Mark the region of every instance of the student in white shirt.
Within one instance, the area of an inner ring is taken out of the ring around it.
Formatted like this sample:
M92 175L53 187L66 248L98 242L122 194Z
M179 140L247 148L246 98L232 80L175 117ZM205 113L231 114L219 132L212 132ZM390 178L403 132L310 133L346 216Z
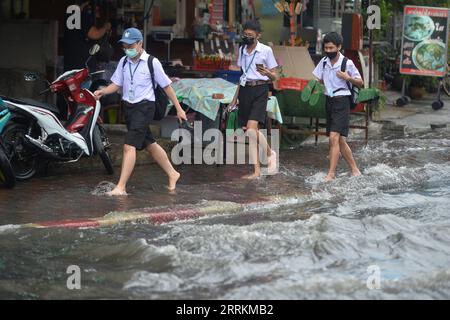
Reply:
M239 126L247 129L246 133L252 141L250 151L251 160L254 165L254 173L244 176L243 179L255 179L261 176L261 171L260 160L258 154L258 143L262 149L267 151L268 161L268 174L275 174L278 169L277 158L277 154L269 147L266 139L263 134L259 131L259 125L265 123L270 82L277 80L277 74L276 70L278 66L271 48L263 44L258 41L261 35L261 27L258 21L253 20L245 23L243 30L243 38L244 45L239 51L239 55L237 63L243 73L240 80L237 91L230 105L230 110L239 102L238 118Z
M336 175L336 170L340 154L342 154L347 163L351 169L353 176L360 176L361 174L354 159L352 152L346 140L349 130L350 104L350 99L351 93L348 88L348 83L359 87L363 87L364 83L359 72L351 59L347 59L346 73L341 71L341 67L345 57L339 52L342 48L343 40L342 36L336 32L331 32L324 37L324 46L326 57L321 60L313 72L316 79L325 85L326 97L327 131L330 146L329 153L330 164L328 174L325 180L328 182L334 180Z
M166 153L158 144L153 137L149 128L150 122L154 118L155 110L155 95L148 63L149 56L143 48L143 37L139 29L131 28L125 31L121 40L126 56L121 59L111 81L111 85L94 93L97 99L122 89L125 118L128 130L125 139L121 176L118 184L115 189L107 194L111 196L121 196L126 195L126 185L134 169L136 158L136 150L146 150L166 173L169 181L168 187L170 191L174 190L181 175L173 167ZM155 82L163 89L177 110L177 116L180 121L187 120L186 115L181 106L171 85L171 81L165 73L159 60L154 58L153 63Z

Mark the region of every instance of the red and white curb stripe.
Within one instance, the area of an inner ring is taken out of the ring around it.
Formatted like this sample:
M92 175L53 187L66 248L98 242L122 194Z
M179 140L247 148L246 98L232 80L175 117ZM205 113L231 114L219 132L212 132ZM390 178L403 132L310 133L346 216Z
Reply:
M25 229L29 228L40 229L54 229L58 228L69 229L99 228L110 227L122 224L131 223L137 223L157 225L170 222L194 219L207 216L229 214L258 209L276 208L282 205L297 203L304 200L302 196L274 196L252 202L241 203L218 201L212 201L203 206L201 204L184 206L183 208L178 207L168 208L152 208L138 209L127 212L112 212L103 217L77 220L67 220L40 222L18 225L0 226L0 231L11 229Z

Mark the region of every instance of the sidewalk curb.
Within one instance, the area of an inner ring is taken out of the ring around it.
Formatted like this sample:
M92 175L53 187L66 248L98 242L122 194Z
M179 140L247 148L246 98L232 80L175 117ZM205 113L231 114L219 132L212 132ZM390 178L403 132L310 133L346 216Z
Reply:
M273 209L289 203L297 203L304 200L304 194L287 196L273 196L257 201L242 203L219 201L211 201L208 206L197 205L193 204L181 207L179 206L170 208L146 208L123 212L111 212L103 217L90 219L49 221L14 225L0 226L0 234L8 230L27 229L87 229L108 228L120 225L127 224L138 223L143 224L158 225L175 221L181 221L217 215L221 215L236 212L243 212L258 209L261 205L267 208L268 204Z

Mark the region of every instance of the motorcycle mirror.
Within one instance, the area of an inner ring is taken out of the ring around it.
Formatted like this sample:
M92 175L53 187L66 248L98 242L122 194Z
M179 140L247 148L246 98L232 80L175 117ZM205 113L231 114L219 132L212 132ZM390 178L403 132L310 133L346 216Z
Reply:
M33 82L38 80L40 78L36 75L38 74L32 73L28 73L24 75L24 77L25 81L29 82Z
M98 44L96 44L92 46L89 51L90 55L92 56L99 52L100 50L100 45Z

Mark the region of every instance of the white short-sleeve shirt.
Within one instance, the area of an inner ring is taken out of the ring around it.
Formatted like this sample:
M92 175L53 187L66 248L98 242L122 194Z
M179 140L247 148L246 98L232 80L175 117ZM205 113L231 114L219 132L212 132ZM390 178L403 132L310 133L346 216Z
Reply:
M272 48L259 42L258 42L255 49L249 54L247 50L247 46L244 46L243 55L242 54L242 47L239 51L239 56L237 61L237 65L242 68L247 76L247 81L258 80L262 80L266 81L270 78L262 75L257 71L256 64L263 64L268 70L278 67L278 64L273 53Z
M352 95L348 88L346 81L339 78L336 74L341 70L341 66L344 58L343 54L339 53L339 58L337 63L333 67L331 64L329 58L325 57L318 64L313 72L313 75L324 82L326 92L324 93L328 96L339 96ZM362 79L360 74L358 70L352 60L348 59L346 69L348 73L352 78L357 79ZM334 93L332 93L339 89L345 89ZM324 63L326 60L325 69L323 69Z
M123 100L124 100L130 103L137 103L144 100L155 101L155 97L150 72L148 65L149 54L144 51L141 55L140 59L135 63L132 62L130 58L124 57L120 60L116 70L111 79L113 83L122 88L123 96ZM161 88L165 88L171 84L172 82L164 71L162 65L158 59L154 57L153 61L153 65L155 76L155 85L159 85ZM129 95L130 89L134 92L131 100ZM131 80L133 73L133 85ZM123 65L126 58L127 62Z

